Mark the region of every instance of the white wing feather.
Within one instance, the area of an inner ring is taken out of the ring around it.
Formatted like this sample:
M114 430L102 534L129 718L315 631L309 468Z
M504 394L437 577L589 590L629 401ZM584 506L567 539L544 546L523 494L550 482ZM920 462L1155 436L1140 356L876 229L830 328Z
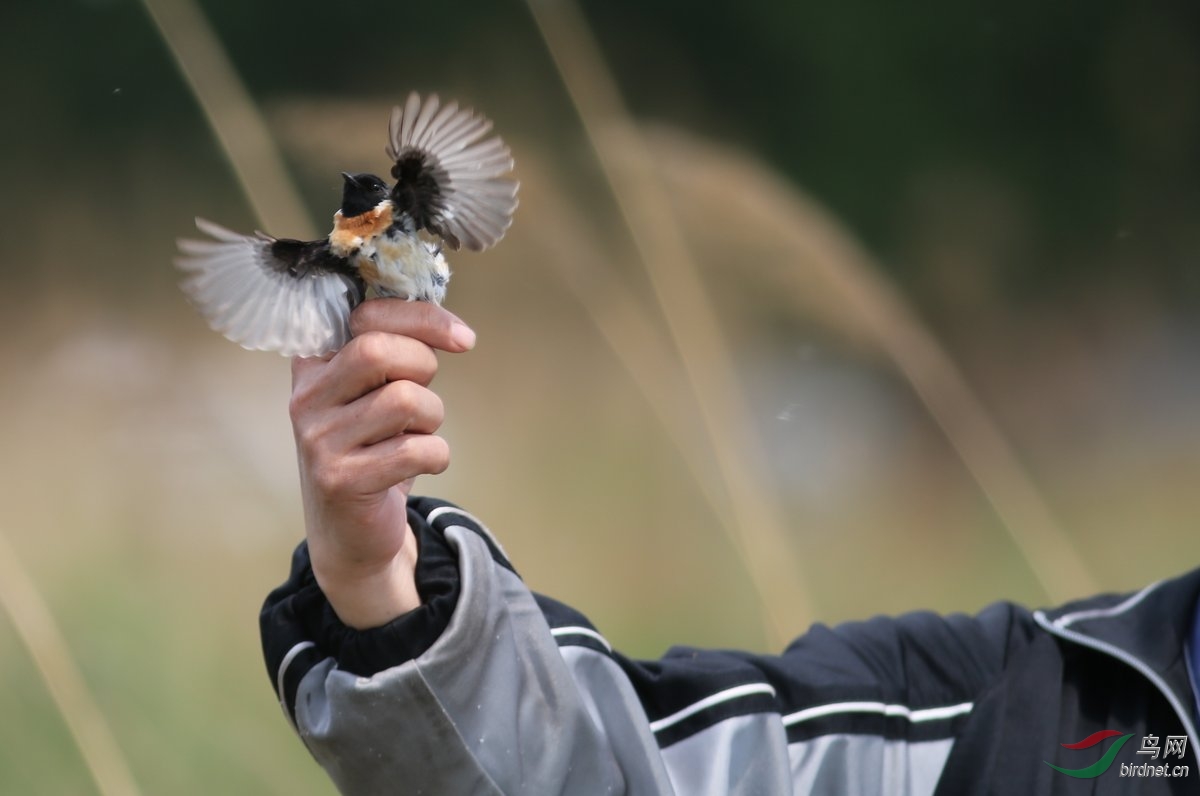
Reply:
M520 183L507 177L514 165L510 150L498 136L480 140L491 131L493 122L469 109L460 109L455 102L442 107L438 95L431 95L422 101L417 93L411 93L403 106L394 108L390 120L387 154L394 162L413 149L430 156L438 175L443 206L438 221L468 249L479 251L494 245L502 238L512 222L512 216L518 204L516 194Z
M175 262L186 275L181 287L212 328L247 349L275 351L285 356L317 357L338 351L350 338L349 313L363 298L357 284L351 278L334 272L312 273L299 277L290 275L270 250L274 239L260 233L257 237L242 235L201 219L195 220L199 229L210 236L211 240L179 240L181 255Z

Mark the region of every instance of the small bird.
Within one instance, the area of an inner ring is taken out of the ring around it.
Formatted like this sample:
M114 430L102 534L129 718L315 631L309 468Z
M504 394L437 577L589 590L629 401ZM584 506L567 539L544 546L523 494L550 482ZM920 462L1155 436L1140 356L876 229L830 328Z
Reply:
M343 197L327 238L311 241L276 238L261 232L248 237L197 217L196 224L211 240L179 240L182 256L175 262L187 275L181 286L213 329L248 349L276 351L286 356L319 356L336 352L350 339L349 314L365 298L390 297L443 303L450 274L442 249L482 251L497 243L509 228L517 203L518 182L508 177L514 165L509 149L497 135L481 140L493 129L490 120L453 102L443 106L435 94L423 100L415 92L391 112L387 150L394 185L371 173L343 173Z

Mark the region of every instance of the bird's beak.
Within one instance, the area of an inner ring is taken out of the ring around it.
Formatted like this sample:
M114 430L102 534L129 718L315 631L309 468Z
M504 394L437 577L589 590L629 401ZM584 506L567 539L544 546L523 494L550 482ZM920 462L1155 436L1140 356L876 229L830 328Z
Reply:
M346 172L342 172L341 175L347 183L359 186L358 181L350 174Z

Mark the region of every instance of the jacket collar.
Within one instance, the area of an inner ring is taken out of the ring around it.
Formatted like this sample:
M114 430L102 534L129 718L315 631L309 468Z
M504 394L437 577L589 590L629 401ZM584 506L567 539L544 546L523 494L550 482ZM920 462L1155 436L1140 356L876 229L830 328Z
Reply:
M1196 736L1193 718L1195 701L1187 670L1185 649L1189 639L1200 590L1200 568L1176 578L1155 583L1131 595L1104 595L1069 604L1057 609L1035 612L1035 619L1048 631L1061 638L1119 658L1138 669L1159 688L1173 705L1191 736Z

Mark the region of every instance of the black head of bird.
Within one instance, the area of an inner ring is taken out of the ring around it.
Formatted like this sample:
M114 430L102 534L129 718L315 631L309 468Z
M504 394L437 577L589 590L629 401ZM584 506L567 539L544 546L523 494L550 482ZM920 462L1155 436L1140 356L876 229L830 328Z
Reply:
M342 176L344 180L342 202L340 211L344 217L358 216L371 210L389 197L391 189L383 179L375 175L366 173L350 174L343 171Z

